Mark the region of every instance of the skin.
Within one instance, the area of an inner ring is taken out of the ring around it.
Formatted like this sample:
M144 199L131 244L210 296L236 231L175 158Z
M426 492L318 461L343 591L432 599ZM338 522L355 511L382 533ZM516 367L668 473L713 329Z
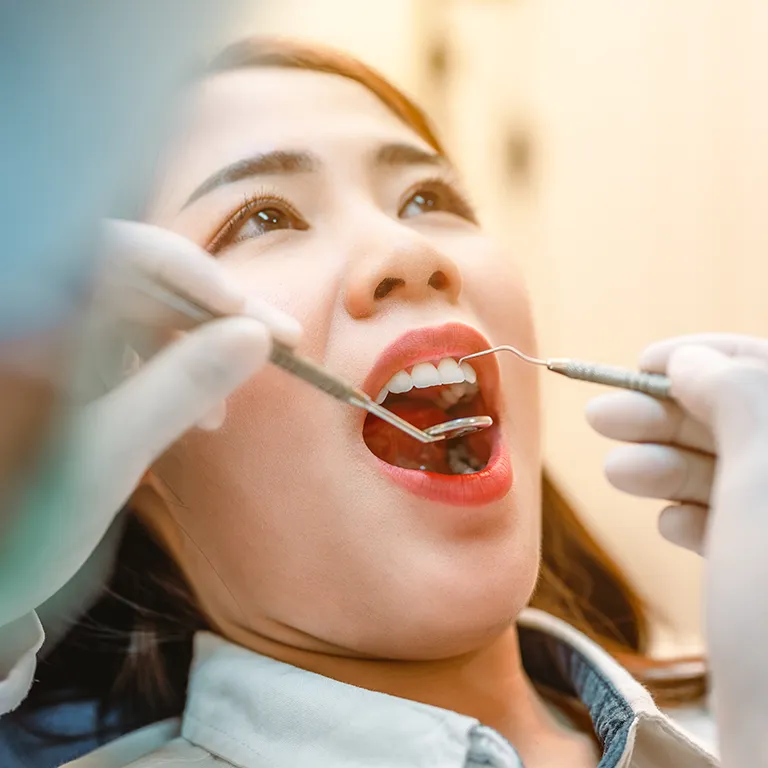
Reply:
M529 599L537 577L540 530L539 510L540 440L538 392L535 369L500 358L502 384L501 423L516 475L512 490L489 510L456 524L456 511L417 497L392 483L378 468L361 437L363 416L270 366L229 399L225 425L215 432L194 431L168 451L136 494L135 505L162 538L187 575L209 620L223 636L254 650L336 679L474 715L512 739L528 765L596 764L588 738L562 730L545 707L521 668L514 620ZM247 69L212 76L197 89L185 123L186 131L169 160L152 209L152 220L206 247L229 216L254 194L282 195L307 226L260 233L253 220L241 230L246 239L222 249L216 257L247 291L294 315L305 328L299 350L356 383L362 382L383 349L406 330L460 321L479 329L491 341L536 350L526 287L513 260L451 203L436 212L407 201L420 182L440 175L453 184L453 171L417 164L377 166L373 159L381 145L399 143L434 152L362 85L338 76L297 70ZM274 149L312 151L323 165L318 172L248 178L216 188L184 207L185 200L210 176L231 163ZM381 300L373 297L377 285L388 276L405 282ZM437 269L449 278L438 290L426 284ZM267 202L260 207L281 211L283 203Z

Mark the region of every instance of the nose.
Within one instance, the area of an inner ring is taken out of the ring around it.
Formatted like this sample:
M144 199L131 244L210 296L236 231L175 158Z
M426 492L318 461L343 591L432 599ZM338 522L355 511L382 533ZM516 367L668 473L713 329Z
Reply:
M450 304L456 303L461 292L462 282L460 271L453 261L434 247L428 240L415 233L409 232L408 242L399 242L385 251L379 246L363 254L352 263L347 279L345 299L347 312L356 320L369 317L397 302L424 302L432 300L442 300Z

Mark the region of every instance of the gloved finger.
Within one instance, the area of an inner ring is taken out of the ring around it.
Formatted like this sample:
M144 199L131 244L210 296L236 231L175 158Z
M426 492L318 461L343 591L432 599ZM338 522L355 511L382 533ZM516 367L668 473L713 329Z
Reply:
M637 392L616 392L599 396L589 402L586 409L587 422L599 433L609 439L640 443L660 443L677 446L708 453L715 453L714 439L709 429L693 418L674 401L662 401Z
M237 317L214 321L191 332L146 363L139 373L92 405L88 414L89 426L103 435L102 450L110 450L110 465L124 467L126 473L138 477L155 458L265 364L269 357L271 341L268 331L262 324L249 318Z
M704 554L705 539L709 514L708 507L690 504L668 506L662 510L658 522L658 527L661 535L671 543L702 555Z
M136 352L141 361L147 361L151 359L164 348L183 337L184 332L175 330L169 330L157 328L149 329L145 327L140 327L134 324L126 330L125 339Z
M671 338L651 344L641 353L639 364L642 370L657 373L666 373L668 361L672 353L684 346L706 346L718 351L729 357L748 357L761 359L768 362L768 340L741 334L709 333L685 335Z
M622 446L613 450L606 459L604 469L609 482L621 491L637 496L708 505L712 489L715 467L715 459L705 454L661 445L639 444Z
M257 297L249 295L242 311L243 315L259 320L268 327L273 336L291 347L295 347L300 341L303 331L301 324L292 316L278 309L267 302Z
M119 386L124 380L136 374L145 362L155 356L161 349L182 336L180 332L162 330L158 328L150 329L133 324L125 327L119 333L116 328L104 329L98 338L91 337L84 346L87 352L86 356L75 369L69 388L72 401L83 405L93 401Z
M195 426L199 429L207 431L214 431L220 428L224 423L226 416L226 401L222 401L208 411L203 417L196 422Z
M189 327L194 323L183 314L144 290L150 291L155 284L178 290L221 314L239 314L244 305L245 296L216 261L200 247L181 235L157 226L138 222L111 220L103 224L101 271L99 287L96 298L108 303L122 321L132 321L151 326Z
M168 344L183 338L184 334L179 331L161 331L157 328L151 333L146 333L147 329L140 329L145 332L134 334L134 344L138 350L126 348L122 373L123 379L136 374L143 364L142 360L149 360ZM222 400L214 406L195 423L196 428L206 431L215 431L223 425L226 417L226 401Z
M711 425L718 438L721 448L725 448L724 441L737 449L744 448L741 444L749 435L768 435L768 361L764 364L754 358L730 358L713 348L688 346L677 350L669 357L668 374L672 382L672 395L698 420Z
M129 347L125 347L122 374L123 379L136 375L143 365L142 359L147 360L152 358L164 345L159 344L160 338L158 334L154 334L155 341L145 343L141 348L141 355ZM214 406L194 424L197 428L207 431L215 431L222 426L226 417L226 401L222 401ZM183 338L183 334L173 331L173 339Z
M212 256L187 238L163 228L144 223L111 220L105 224L103 238L105 254L101 281L103 295L97 297L122 319L149 325L188 329L199 322L188 317L182 308L171 307L162 296L152 296L152 286L159 285L183 295L220 315L245 315L262 321L277 338L292 346L297 344L303 330L296 319L259 299L245 294Z

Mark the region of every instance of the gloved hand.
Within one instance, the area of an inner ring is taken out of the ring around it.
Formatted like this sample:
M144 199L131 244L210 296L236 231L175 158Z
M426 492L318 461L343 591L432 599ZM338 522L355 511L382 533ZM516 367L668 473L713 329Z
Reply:
M223 420L223 399L268 361L272 335L294 345L302 332L296 320L241 293L211 256L181 236L153 226L127 222L109 222L106 228L101 277L95 288L96 306L88 334L88 355L81 367L92 373L95 349L99 376L81 377L59 440L53 447L41 472L28 484L15 515L5 520L0 545L0 626L34 609L66 583L90 555L152 461L189 428L200 422L213 428ZM238 316L216 320L191 330L188 318L132 290L129 286L135 276L177 287L186 295L219 312ZM130 375L121 381L119 367L126 359L125 337L150 360L136 369L135 354ZM158 346L171 339L170 343L155 354ZM179 329L189 331L179 338Z
M701 335L672 339L649 346L640 358L641 369L670 375L674 402L663 402L635 393L609 394L590 402L587 411L588 422L602 435L635 444L614 449L605 463L609 482L628 493L678 502L662 511L659 523L661 532L670 541L706 556L706 638L713 682L713 694L723 767L768 765L768 741L765 737L765 724L768 720L768 606L764 596L768 578L768 340L736 335Z

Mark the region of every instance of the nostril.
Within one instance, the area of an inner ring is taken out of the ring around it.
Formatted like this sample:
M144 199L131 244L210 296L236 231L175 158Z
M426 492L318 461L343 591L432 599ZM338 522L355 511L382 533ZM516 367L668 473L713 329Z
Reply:
M436 290L443 290L447 289L449 282L447 275L442 271L435 271L430 277L428 283L429 286Z
M374 293L374 299L379 300L384 298L395 288L399 286L405 285L405 281L403 279L395 278L385 278L377 286Z

